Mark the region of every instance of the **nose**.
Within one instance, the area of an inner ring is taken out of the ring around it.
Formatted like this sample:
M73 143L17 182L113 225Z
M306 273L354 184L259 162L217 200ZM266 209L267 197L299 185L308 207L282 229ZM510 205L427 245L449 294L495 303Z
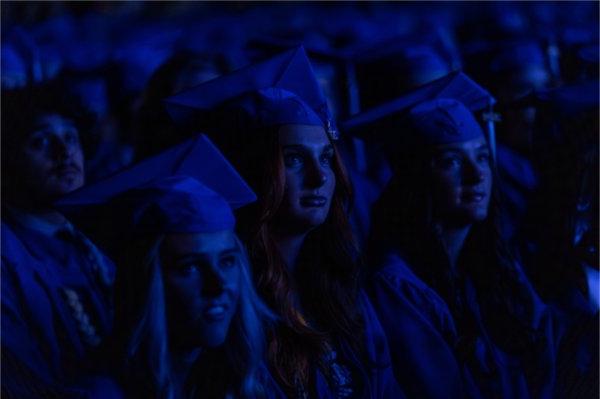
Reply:
M479 164L473 160L469 160L469 161L465 163L464 174L465 181L471 184L477 184L481 182L485 179L485 165Z
M63 160L68 158L73 154L74 146L67 143L62 138L58 137L53 137L52 142L52 155L57 159Z
M220 295L224 290L225 285L226 281L225 277L222 271L215 267L210 267L206 268L204 275L203 283L202 288L202 295L208 297L214 297Z
M309 167L308 167L306 179L308 186L313 187L321 187L327 182L328 178L327 174L323 167L318 160L313 160L315 161L311 162Z

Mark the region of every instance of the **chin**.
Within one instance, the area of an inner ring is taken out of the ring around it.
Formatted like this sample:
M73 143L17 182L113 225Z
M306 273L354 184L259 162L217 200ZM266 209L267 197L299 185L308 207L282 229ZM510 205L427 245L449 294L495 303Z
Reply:
M308 231L317 228L322 225L326 221L326 217L316 216L312 216L314 217L306 217L300 220L298 224L299 225L304 227L304 229Z
M213 348L222 345L225 341L227 337L227 330L223 331L206 331L203 335L201 345L202 347Z
M48 188L48 192L52 193L58 197L68 194L80 188L84 185L84 179L74 179L72 180L58 182L52 185Z
M485 210L469 210L466 214L466 218L472 223L476 223L484 221L487 218L488 214L487 209Z

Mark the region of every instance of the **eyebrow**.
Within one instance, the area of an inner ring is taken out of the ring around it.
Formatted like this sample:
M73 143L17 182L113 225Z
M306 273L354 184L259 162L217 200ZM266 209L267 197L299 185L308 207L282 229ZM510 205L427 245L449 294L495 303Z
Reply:
M434 155L438 155L442 154L446 152L462 152L462 148L456 146L452 144L448 144L446 148L446 146L442 148L435 150ZM487 143L483 143L474 149L476 150L474 151L489 150Z
M310 150L313 148L308 146L297 144L291 144L289 145L284 145L283 144L282 149L287 150L285 149L304 150ZM325 144L321 150L323 152L327 151L334 150L334 148L331 144L327 143L329 144Z
M184 260L202 259L207 257L207 254L204 252L193 252L191 253L183 254L179 256L175 255L174 258L175 261L180 262ZM235 247L231 247L219 252L219 256L235 255L239 254L239 249Z

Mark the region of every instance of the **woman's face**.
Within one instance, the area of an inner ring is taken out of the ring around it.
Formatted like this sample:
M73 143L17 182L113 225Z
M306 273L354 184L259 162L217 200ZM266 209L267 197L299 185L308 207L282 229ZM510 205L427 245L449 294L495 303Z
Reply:
M478 138L462 142L441 145L435 146L431 164L434 190L433 203L436 216L439 222L449 225L461 226L484 220L487 216L491 196L492 178L489 150L485 138L482 136Z
M222 231L214 233L172 234L166 237L162 260L168 321L169 335L182 345L197 347L214 347L220 345L225 341L232 318L236 311L240 288L241 274L241 254L233 231Z
M336 179L333 169L334 155L334 149L324 129L318 126L300 125L284 125L279 132L279 140L285 168L285 190L283 204L278 216L282 229L300 232L308 231L320 225L326 220L330 207L336 184Z

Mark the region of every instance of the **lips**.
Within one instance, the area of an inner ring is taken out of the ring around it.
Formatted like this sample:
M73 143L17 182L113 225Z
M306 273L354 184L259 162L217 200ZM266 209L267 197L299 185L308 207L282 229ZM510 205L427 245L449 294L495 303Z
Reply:
M51 171L56 175L61 176L80 173L80 168L73 164L62 164L57 166Z
M211 303L204 308L202 313L204 318L210 321L218 321L222 320L226 317L228 313L229 305L225 303Z
M470 202L477 203L481 202L486 198L486 194L484 191L474 190L472 191L468 191L464 193L461 197L461 199L465 202Z
M323 196L314 195L310 195L308 196L304 196L300 198L300 204L304 207L324 207L327 203L327 198Z

